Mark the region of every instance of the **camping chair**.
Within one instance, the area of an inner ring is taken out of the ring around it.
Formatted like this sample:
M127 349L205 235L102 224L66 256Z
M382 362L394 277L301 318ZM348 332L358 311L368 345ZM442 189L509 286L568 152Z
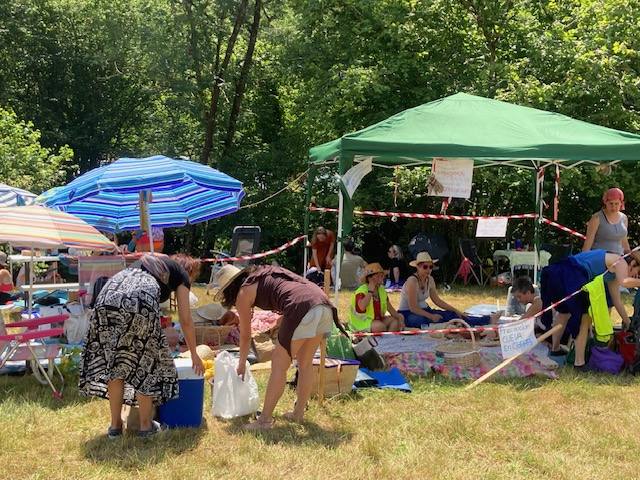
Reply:
M258 253L260 244L261 230L260 226L236 226L233 231L230 254L214 250L210 251L211 257L220 258L239 257ZM217 262L212 264L210 278L206 290L208 296L211 289L215 287L214 281L216 273L224 265L230 262ZM252 260L239 260L232 263L239 268L243 268L252 263Z
M439 273L442 282L446 282L448 275L446 268L447 263L446 259L449 253L449 248L446 238L441 234L428 234L422 232L414 236L408 244L408 248L411 255L414 260L418 253L422 251L427 251L433 259L438 261L436 268L434 272L434 276Z
M110 278L125 268L126 264L124 257L119 255L99 255L97 256L82 256L78 257L78 282L81 289L87 292L85 300L87 305L92 305L94 301L93 295L96 282L103 284L105 280Z
M558 262L567 257L571 255L572 251L572 244L563 244L543 243L540 246L540 250L548 251L551 255L551 258L548 260L550 265Z
M60 354L61 344L48 344L41 342L45 339L62 335L65 330L61 327L55 327L51 324L67 321L68 315L57 315L31 320L14 322L5 325L4 318L0 316L0 369L4 367L8 361L29 361L35 377L40 383L49 385L55 398L62 398L62 392L64 385L64 377L55 363L55 358ZM60 388L55 388L53 381L57 375L60 380ZM7 329L17 329L23 330L18 333L8 333ZM41 360L48 360L48 370L41 364ZM50 326L45 329L38 328L46 325Z
M456 273L453 278L452 283L459 277L463 280L464 284L467 285L470 274L475 279L479 286L483 286L485 283L485 277L489 271L489 268L485 272L485 267L477 252L477 248L473 239L460 239L459 244L460 252L462 259L461 263ZM486 281L490 278L490 274L488 274ZM491 265L491 271L493 268Z

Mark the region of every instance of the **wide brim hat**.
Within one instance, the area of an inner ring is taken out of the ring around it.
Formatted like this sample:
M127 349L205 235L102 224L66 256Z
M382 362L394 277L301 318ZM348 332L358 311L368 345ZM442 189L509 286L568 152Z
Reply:
M409 265L413 267L417 267L418 264L423 263L432 263L434 264L438 262L437 258L434 260L428 252L424 251L425 252L419 252L416 257L416 259L410 262Z
M224 298L224 290L244 271L239 268L232 265L224 265L215 275L214 280L217 287L214 296L214 301L221 302Z
M195 309L192 309L192 316L195 323L214 323L221 319L228 310L219 303L213 303L201 306Z
M371 263L366 265L364 269L363 273L360 277L360 283L367 283L367 277L380 273L386 273L386 272L379 263Z

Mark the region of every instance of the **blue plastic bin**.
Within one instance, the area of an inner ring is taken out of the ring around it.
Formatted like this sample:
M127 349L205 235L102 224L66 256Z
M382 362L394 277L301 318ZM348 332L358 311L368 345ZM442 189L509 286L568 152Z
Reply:
M179 397L160 406L158 410L158 420L170 428L197 428L201 426L203 413L204 391L204 378L195 374L192 369L191 363L191 359L175 359L174 362L178 371L179 391Z

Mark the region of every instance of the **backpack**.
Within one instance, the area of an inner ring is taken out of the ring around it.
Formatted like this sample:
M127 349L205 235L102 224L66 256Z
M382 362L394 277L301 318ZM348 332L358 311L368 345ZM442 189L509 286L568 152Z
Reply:
M625 341L635 343L635 356L628 368L629 373L636 374L640 371L640 293L640 288L636 292L633 303L633 313L630 320L631 320L629 331L631 334L626 337Z
M93 286L91 299L90 308L94 308L97 298L99 294L109 280L109 277L103 276L97 278L94 282Z

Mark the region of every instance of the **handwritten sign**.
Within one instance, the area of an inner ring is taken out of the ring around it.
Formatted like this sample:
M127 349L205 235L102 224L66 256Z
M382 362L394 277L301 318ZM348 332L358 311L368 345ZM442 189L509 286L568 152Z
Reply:
M476 237L495 238L502 238L506 237L508 218L504 217L505 218L500 218L478 219L476 233Z
M508 358L516 356L527 351L537 343L534 331L535 319L526 319L499 325L499 334L503 358Z
M463 158L443 158L435 157L432 162L432 174L435 178L435 182L429 182L427 194L430 196L435 196L459 198L469 198L471 194L471 190L474 164L473 159Z

